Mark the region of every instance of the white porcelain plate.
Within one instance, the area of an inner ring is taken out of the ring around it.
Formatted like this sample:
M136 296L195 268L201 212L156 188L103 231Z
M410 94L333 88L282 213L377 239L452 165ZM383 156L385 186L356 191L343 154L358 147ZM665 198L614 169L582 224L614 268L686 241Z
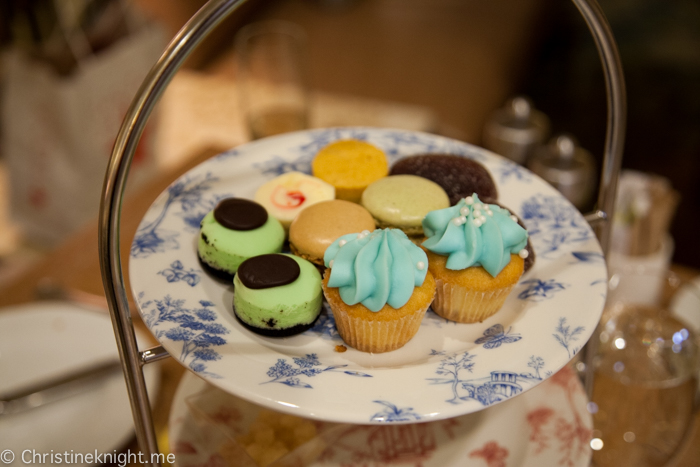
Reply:
M23 412L0 416L0 450L10 450L13 455L5 454L0 460L6 464L18 466L37 462L36 454L45 460L38 463L65 463L82 465L118 463L117 454L134 435L133 421L128 395L121 371L116 371L85 391ZM12 392L21 388L47 381L105 362L118 361L119 358L109 313L91 310L65 302L40 302L0 309L0 393ZM145 368L145 378L150 394L157 394L159 382L159 369L156 363ZM147 334L136 332L140 342L147 342ZM50 457L57 452L68 457ZM95 458L96 454L114 456Z
M311 418L348 423L410 422L449 418L479 410L532 388L565 365L589 338L600 317L606 295L606 269L596 236L578 211L552 187L522 167L478 147L447 138L408 131L364 128L339 128L291 133L246 144L206 161L180 178L158 197L145 216L133 241L129 267L131 284L144 322L167 350L185 366L218 387L263 406ZM526 223L537 258L535 265L517 284L500 312L482 323L469 325L449 322L429 311L417 335L403 348L384 354L366 354L350 348L344 353L335 352L336 345L343 343L336 331L332 317L326 309L313 328L297 336L280 339L261 337L243 328L232 315L232 288L209 277L199 266L196 250L199 221L221 199L228 196L251 198L263 182L292 169L310 173L310 162L318 150L333 140L354 138L368 141L384 150L391 161L419 153L449 153L471 158L485 165L498 185L499 202L518 214Z
M493 466L508 467L532 467L551 466L588 467L591 457L590 440L593 423L591 415L586 410L587 399L582 385L570 366L565 366L550 379L522 396L482 411L450 419L410 425L364 425L352 426L310 465L314 467L358 467L362 466L433 467ZM210 428L197 423L186 402L187 398L207 388L207 383L191 374L186 374L179 386L174 399L169 423L170 443L177 467L223 466L228 463L219 453L224 438ZM220 410L220 420L234 418L247 408L228 402ZM217 413L216 407L211 407L212 413Z

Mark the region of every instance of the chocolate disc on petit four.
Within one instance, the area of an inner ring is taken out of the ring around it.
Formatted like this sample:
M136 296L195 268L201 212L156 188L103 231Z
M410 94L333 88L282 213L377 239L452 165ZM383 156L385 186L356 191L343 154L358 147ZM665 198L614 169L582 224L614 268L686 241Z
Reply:
M268 216L267 212L264 207L257 203L249 200L238 198L227 198L218 203L214 211L214 217L218 223L227 228L233 230L243 231L252 230L262 226L266 223Z
M295 260L288 256L277 254L267 254L250 258L243 262L239 267L237 273L243 285L251 289L263 289L285 285L294 282L298 277L300 273L300 268L298 264Z

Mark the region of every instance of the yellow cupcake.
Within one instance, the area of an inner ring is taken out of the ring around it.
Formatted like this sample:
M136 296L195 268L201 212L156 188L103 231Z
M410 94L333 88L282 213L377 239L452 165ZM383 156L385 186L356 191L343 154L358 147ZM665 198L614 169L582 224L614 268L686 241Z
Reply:
M470 267L463 270L451 270L446 268L447 257L426 250L429 263L429 270L435 278L437 292L432 308L438 315L446 319L463 323L472 323L481 322L493 315L501 308L507 297L523 273L524 267L524 261L520 256L512 254L510 263L494 278L481 267Z
M383 151L368 143L357 140L339 140L328 145L319 151L312 162L312 172L314 176L321 179L334 186L336 190L336 198L355 202L359 202L365 188L371 183L388 175L388 161Z
M437 290L432 308L440 317L463 323L481 322L493 315L499 310L524 271L524 258L528 257L527 244L527 231L518 225L517 218L507 210L497 205L482 203L475 194L459 201L452 207L431 212L426 215L422 223L427 239L421 244L428 257L428 268L435 278Z
M338 332L346 343L357 350L373 353L381 353L395 350L403 346L418 332L423 318L435 295L436 283L432 275L428 272L423 283L420 287L416 287L408 302L402 307L395 309L387 304L378 312L372 312L360 303L353 305L346 304L341 298L338 288L327 287L331 270L327 269L324 275L322 285L325 296L332 310Z
M327 248L323 261L327 267L322 284L323 291L332 310L338 332L346 343L357 350L374 353L388 352L402 347L418 332L422 320L435 295L435 281L427 266L428 259L424 251L409 240L405 233L397 229L380 229L370 232L342 235Z

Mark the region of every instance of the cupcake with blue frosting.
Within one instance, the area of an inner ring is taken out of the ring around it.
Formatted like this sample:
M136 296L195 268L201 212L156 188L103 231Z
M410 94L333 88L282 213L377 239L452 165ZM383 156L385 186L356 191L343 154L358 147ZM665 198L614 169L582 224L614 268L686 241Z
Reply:
M517 217L498 205L482 203L475 194L462 199L450 208L430 212L422 222L427 239L421 244L428 255L429 269L435 278L437 289L433 310L439 315L447 319L464 323L481 322L496 313L502 306L508 295L523 273L525 259L528 255L527 246L528 232L518 224Z
M335 240L325 251L324 262L327 268L323 281L323 291L332 310L339 334L348 345L361 351L375 353L388 352L402 347L417 333L423 318L435 295L435 282L432 275L428 270L428 259L426 253L413 243L400 229L379 229L372 232L367 231L344 235Z

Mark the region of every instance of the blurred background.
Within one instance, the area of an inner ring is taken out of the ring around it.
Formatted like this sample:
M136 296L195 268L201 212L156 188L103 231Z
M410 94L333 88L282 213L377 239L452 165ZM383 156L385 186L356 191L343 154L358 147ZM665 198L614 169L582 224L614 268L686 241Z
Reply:
M237 110L234 36L244 24L280 18L297 24L308 34L309 84L314 102L310 126L366 124L429 131L483 146L485 126L513 96L527 96L531 105L549 118L549 136L567 132L588 153L597 172L601 164L606 120L606 105L603 75L594 43L573 3L556 0L251 0L204 41L190 58L166 92L145 135L135 165L135 187L205 149L224 149L249 139ZM201 0L65 0L14 0L0 3L0 37L3 59L0 69L0 97L3 107L0 134L0 284L5 283L96 215L101 181L119 121L143 76L168 41L205 1ZM695 242L700 204L700 60L700 4L691 0L600 0L618 42L628 89L628 126L623 167L659 176L666 190L675 195L663 214L675 244L673 262L690 267L700 267L700 251ZM66 205L50 209L53 189L46 180L61 178L90 201L78 206L65 194ZM91 147L70 150L99 133L105 133ZM94 132L89 127L111 110L113 114ZM58 105L42 94L42 88L54 89ZM121 99L99 93L107 87L115 88ZM59 141L68 142L58 155L52 153ZM96 71L101 57L112 64ZM79 211L75 216L55 211ZM590 199L580 209L591 209Z

